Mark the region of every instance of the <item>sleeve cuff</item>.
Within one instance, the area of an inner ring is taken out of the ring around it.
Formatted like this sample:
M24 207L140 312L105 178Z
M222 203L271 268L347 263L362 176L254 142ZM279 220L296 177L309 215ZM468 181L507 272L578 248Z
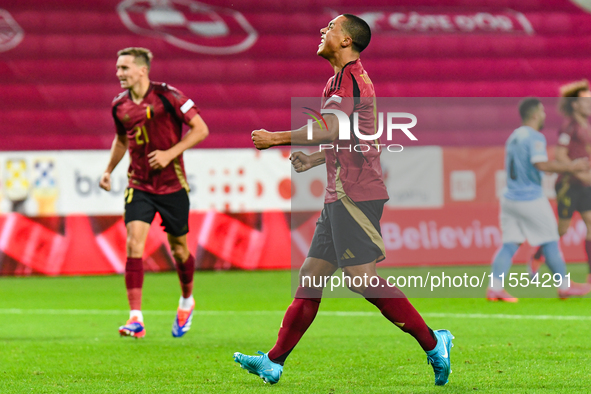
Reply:
M546 162L548 161L548 157L545 155L535 155L537 156L533 156L530 161L533 165L534 164L541 162Z

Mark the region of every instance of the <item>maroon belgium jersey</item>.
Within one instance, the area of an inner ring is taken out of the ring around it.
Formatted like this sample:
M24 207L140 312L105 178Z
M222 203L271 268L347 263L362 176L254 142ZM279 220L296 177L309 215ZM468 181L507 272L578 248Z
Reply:
M113 100L112 109L117 135L127 135L129 143L130 164L128 172L129 182L129 187L155 194L167 194L176 192L182 189L189 191L189 187L186 179L182 154L177 157L166 167L160 170L152 169L149 164L148 154L156 150L167 150L179 142L182 137L182 126L190 121L199 111L192 100L176 89L164 83L151 82L148 91L140 104L134 103L129 90L122 93Z
M573 117L564 122L558 132L559 136L557 145L568 148L568 157L572 160L588 157L591 158L591 126L583 127ZM560 174L556 182L561 181L564 179L570 179L571 184L572 183L582 184L582 182L576 177L565 174Z
M385 200L389 198L382 176L382 171L380 160L379 140L364 140L358 139L351 129L349 141L336 139L333 143L334 149L325 149L327 173L327 185L325 199L325 203L334 202L346 196L350 197L354 201ZM365 135L376 135L375 116L375 109L376 101L374 87L359 59L345 65L341 71L328 80L323 93L323 109L336 109L345 113L353 123L353 112L358 114L359 132Z

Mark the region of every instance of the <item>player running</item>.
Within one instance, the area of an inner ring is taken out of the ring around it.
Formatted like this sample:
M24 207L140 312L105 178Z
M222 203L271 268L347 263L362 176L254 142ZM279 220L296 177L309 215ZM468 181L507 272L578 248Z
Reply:
M150 82L149 75L152 52L143 48L127 48L118 52L116 75L125 91L114 99L112 109L116 130L108 165L100 180L100 187L108 191L111 189L111 173L129 149L130 163L128 172L129 184L125 192L125 211L124 216L127 232L127 259L125 269L125 280L130 308L130 317L126 324L118 329L121 336L144 337L146 332L141 310L142 290L144 274L142 257L148 233L156 212L160 214L179 276L182 293L172 331L174 337L182 337L190 329L195 302L192 295L195 261L188 249L187 242L189 207L189 188L185 174L182 153L207 137L208 129L193 101L174 88L164 83ZM182 137L182 123L189 125L190 130Z
M521 244L527 239L531 246L541 246L549 267L554 274L559 274L562 279L558 292L560 298L585 295L591 291L591 285L571 282L570 287L564 278L566 274L566 265L559 250L558 241L559 237L554 214L548 199L544 197L541 184L542 172L573 173L590 169L588 159L580 159L570 162L548 161L545 136L540 131L543 127L546 115L542 103L536 98L526 98L519 104L519 111L522 121L522 126L516 129L506 142L505 155L505 168L507 175L507 188L500 201L500 222L502 233L502 246L497 252L492 263L493 283L487 290L486 296L488 300L495 301L517 302L517 298L510 295L503 287L502 274L506 276L512 266L512 259Z
M385 259L385 248L381 235L379 222L388 194L383 181L378 150L372 141L358 140L366 146L359 153L352 149L324 150L309 156L301 152L294 152L291 157L295 171L301 172L326 163L328 180L324 207L319 218L309 252L300 271L300 281L293 301L286 311L275 346L267 353L259 352L260 356L250 356L235 352L234 358L243 368L272 384L279 382L286 359L312 323L320 306L323 288L302 281L303 276L319 278L332 275L339 267L350 278L367 276L379 284L374 287L352 280L350 289L364 296L366 300L375 305L389 321L415 338L427 355L428 361L435 371L435 385L445 385L451 372L449 352L452 346L452 334L446 330L432 331L399 288L391 287L376 273L376 263ZM367 23L354 15L346 14L337 17L321 30L321 41L317 54L329 61L336 74L328 81L323 94L323 109L340 110L348 116L358 112L360 131L366 135L375 135L374 126L375 92L372 84L359 59L360 54L369 44L371 33ZM351 148L351 140L338 140L338 120L335 114L325 115L328 131L314 124L312 140L307 140L307 128L284 132L253 131L252 138L257 150L280 145L308 145L331 144Z
M565 117L565 121L559 131L558 144L555 151L556 160L567 163L578 158L584 158L591 157L591 126L588 121L591 114L591 93L588 80L581 80L563 86L560 90L561 98L558 106ZM587 277L587 283L591 283L591 172L582 172L575 174L563 174L559 176L555 185L558 215L558 232L561 237L567 232L574 212L578 210L587 228L585 247L589 269L589 273ZM542 263L540 249L528 260L528 270L532 276L537 272Z

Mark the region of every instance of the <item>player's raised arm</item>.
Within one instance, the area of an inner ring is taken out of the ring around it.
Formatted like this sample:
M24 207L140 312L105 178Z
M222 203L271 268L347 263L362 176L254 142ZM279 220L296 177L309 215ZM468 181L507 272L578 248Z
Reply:
M546 172L565 173L574 173L582 171L588 171L590 167L589 166L589 160L586 158L580 158L572 161L564 162L556 160L552 161L542 162L535 163L534 165L538 170Z
M325 163L326 161L325 155L325 151L319 151L312 154L308 155L300 151L296 152L293 152L290 157L291 162L296 172L303 172L308 170L312 168Z
M317 123L313 123L312 138L308 140L308 127L304 126L298 129L289 131L270 132L264 129L254 130L252 133L252 139L254 144L257 149L262 150L267 149L274 146L291 145L310 146L333 142L338 136L339 131L338 126L338 120L335 114L328 114L323 116L327 124L327 129L321 128Z
M555 151L555 159L560 162L566 163L570 163L572 161L571 160L568 155L568 148L564 146L556 146Z
M110 153L110 159L108 165L99 182L99 186L105 190L110 192L111 186L111 180L110 176L112 172L116 167L126 153L128 146L128 139L126 134L117 134L113 141Z
M201 117L197 113L189 122L190 129L180 141L169 149L165 151L156 150L148 154L150 167L154 169L160 169L164 168L173 160L186 150L201 142L209 135L209 131L208 127Z

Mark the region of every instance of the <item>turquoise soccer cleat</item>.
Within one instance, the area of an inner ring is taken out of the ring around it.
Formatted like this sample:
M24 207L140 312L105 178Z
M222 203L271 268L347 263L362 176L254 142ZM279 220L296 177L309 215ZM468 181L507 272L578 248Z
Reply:
M259 356L249 356L238 352L234 353L234 358L235 362L239 363L242 368L247 370L250 373L257 375L267 383L274 384L278 382L282 374L283 366L279 364L272 362L265 353L258 351Z
M432 365L435 375L435 385L443 386L448 382L448 377L451 372L450 351L453 346L452 341L455 337L447 330L436 330L434 332L437 339L437 346L432 350L426 352L428 363Z

